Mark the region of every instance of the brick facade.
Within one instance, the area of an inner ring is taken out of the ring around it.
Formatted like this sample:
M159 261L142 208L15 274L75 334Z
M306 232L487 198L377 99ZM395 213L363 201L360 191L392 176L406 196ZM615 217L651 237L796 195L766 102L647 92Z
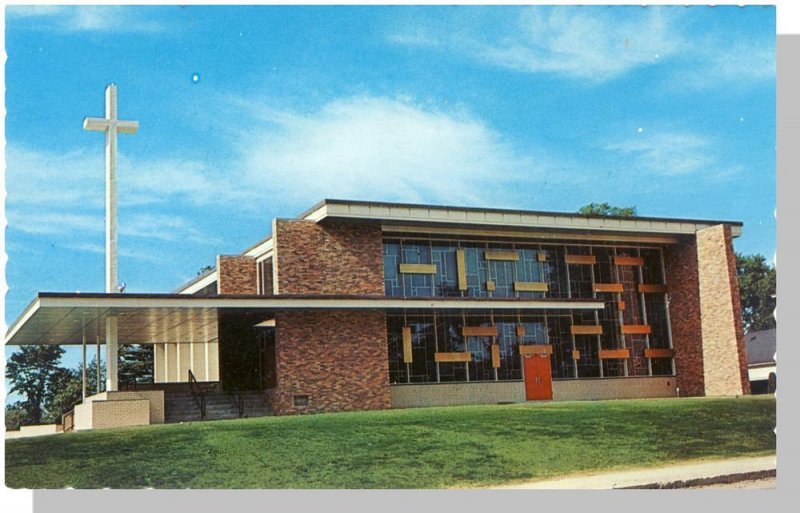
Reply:
M749 383L740 309L740 302L730 228L723 224L697 231L699 290L704 361L714 363L704 367L705 394L711 396L725 396L749 393Z
M391 408L388 367L387 331L385 313L376 311L330 311L279 312L276 317L276 351L277 387L268 391L267 396L276 415ZM304 407L294 405L295 396L308 396L308 405Z
M698 266L696 241L692 238L679 244L665 247L664 262L669 302L670 325L674 350L677 381L681 396L704 396L704 372L701 328L700 303L698 288Z
M382 234L380 225L371 223L328 222L323 224L304 220L276 220L273 224L275 273L275 294L384 294L382 246Z
M257 273L255 257L219 255L217 259L218 294L257 294Z

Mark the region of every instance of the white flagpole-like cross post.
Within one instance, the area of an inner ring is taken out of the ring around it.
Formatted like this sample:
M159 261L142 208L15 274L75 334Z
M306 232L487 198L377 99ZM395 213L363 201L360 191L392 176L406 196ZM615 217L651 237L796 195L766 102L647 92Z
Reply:
M133 134L138 130L138 121L125 121L117 119L117 94L116 85L110 83L105 90L105 118L94 118L88 117L84 119L83 128L87 130L105 132L106 214L105 218L106 236L106 266L105 270L106 284L106 293L118 292L117 223L117 206L116 193L117 189L116 174L117 146L117 132ZM110 315L106 320L106 354L107 360L106 391L116 391L118 387L117 365L118 349L117 318Z

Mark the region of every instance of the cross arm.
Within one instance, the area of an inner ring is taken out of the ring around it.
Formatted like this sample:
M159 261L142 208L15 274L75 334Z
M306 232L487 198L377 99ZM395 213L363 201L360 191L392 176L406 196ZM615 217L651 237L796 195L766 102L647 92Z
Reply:
M84 130L98 131L106 131L109 126L109 120L102 118L96 118L89 117L84 118L83 125Z
M139 124L137 121L117 121L116 126L118 132L123 133L130 134L134 134L138 130Z

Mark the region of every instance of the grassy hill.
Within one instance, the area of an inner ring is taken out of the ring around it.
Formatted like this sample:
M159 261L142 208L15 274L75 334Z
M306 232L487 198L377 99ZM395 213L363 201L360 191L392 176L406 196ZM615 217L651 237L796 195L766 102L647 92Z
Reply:
M547 403L415 409L248 419L104 430L6 441L6 478L9 488L74 488L425 488L487 485L544 478L566 474L658 465L681 461L774 453L775 399L763 396L732 399L672 399Z

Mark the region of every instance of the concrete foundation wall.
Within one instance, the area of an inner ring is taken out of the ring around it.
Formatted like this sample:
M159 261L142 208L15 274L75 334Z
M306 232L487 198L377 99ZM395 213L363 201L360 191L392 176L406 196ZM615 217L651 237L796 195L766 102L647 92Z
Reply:
M613 399L651 398L660 397L675 397L676 377L629 377L621 378L583 379L553 381L553 400L590 400Z
M393 408L423 407L479 404L494 404L502 402L526 402L524 381L457 383L391 385L391 403ZM611 378L597 379L563 380L553 382L553 400L582 400L675 397L675 377L630 377L615 379Z
M44 425L37 425L21 426L20 430L14 431L6 431L5 439L18 438L22 438L55 434L63 432L63 426L59 424L48 424Z
M514 381L510 382L455 383L391 385L391 407L398 408L460 405L477 404L495 404L499 402L525 402L525 396L524 381Z

